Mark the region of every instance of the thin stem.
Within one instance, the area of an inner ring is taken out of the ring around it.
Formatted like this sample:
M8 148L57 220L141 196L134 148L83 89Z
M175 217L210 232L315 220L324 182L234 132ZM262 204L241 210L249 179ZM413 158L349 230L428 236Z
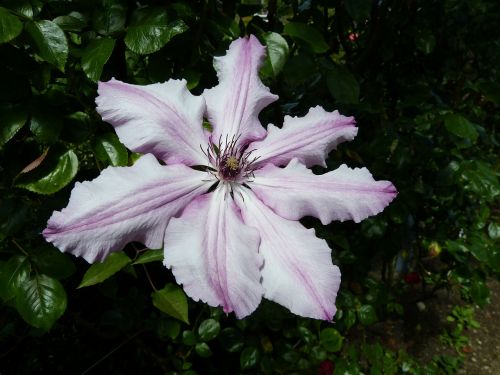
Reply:
M152 280L145 264L142 264L144 271L151 286L154 291L158 291L158 290L154 284Z
M29 253L23 249L24 248L20 246L15 240L15 239L10 240L12 241L12 242L24 255L29 256Z

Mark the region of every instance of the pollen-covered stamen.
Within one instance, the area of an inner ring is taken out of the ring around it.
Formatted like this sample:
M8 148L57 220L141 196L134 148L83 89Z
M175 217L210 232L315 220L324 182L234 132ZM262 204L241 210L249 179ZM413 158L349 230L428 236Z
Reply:
M258 158L251 158L250 156L252 152L246 152L245 147L240 147L237 145L238 137L234 137L230 140L226 137L225 141L223 141L221 136L217 144L213 143L210 139L207 149L203 150L208 159L210 165L216 169L215 171L207 170L220 180L243 182L242 179L246 179L253 175L253 164Z

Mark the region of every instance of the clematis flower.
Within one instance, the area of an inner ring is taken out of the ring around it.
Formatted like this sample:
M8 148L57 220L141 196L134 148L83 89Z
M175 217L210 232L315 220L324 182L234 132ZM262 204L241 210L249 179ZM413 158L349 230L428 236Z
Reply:
M151 248L164 248L164 262L190 297L234 313L240 319L255 311L263 297L281 304L294 313L306 317L331 320L336 313L335 300L340 283L340 271L332 262L330 249L325 241L316 237L314 230L303 227L298 220L307 215L318 217L324 225L336 220L360 221L383 210L398 193L389 181L375 181L367 169L351 169L344 165L336 170L320 175L313 174L308 168L314 165L326 166L325 157L341 142L353 139L357 132L354 119L317 107L313 108L303 117L286 117L282 129L269 124L267 130L259 123L258 114L263 108L277 99L259 79L258 72L266 50L254 36L233 41L225 56L214 58L219 84L197 96L190 94L183 79L142 86L127 84L114 79L98 84L97 110L105 121L113 125L120 139L130 150L144 154L132 167L107 167L95 180L75 184L67 207L52 215L42 235L62 251L83 257L89 262L103 261L110 252L121 250L128 242L138 241ZM204 115L213 127L212 133L205 130L202 125Z

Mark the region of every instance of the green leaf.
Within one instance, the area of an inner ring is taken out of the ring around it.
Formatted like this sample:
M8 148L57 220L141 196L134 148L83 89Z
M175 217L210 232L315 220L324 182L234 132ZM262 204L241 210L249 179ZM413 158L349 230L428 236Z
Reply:
M188 309L187 298L182 289L174 284L167 284L163 289L156 291L152 293L152 297L153 305L161 311L165 313L170 316L189 324L188 315Z
M479 80L476 84L476 90L477 90L489 100L496 104L496 105L500 105L500 84L494 82L483 80Z
M38 54L41 58L57 67L63 72L68 55L68 46L66 37L63 30L54 22L46 20L41 20L39 21L31 21L26 24L26 30L31 37Z
M500 238L500 225L499 223L491 222L488 226L488 234L491 239L496 240Z
M220 326L219 322L214 319L208 319L203 321L200 325L198 329L198 333L202 341L209 341L215 338L216 338L220 331Z
M304 23L296 22L290 22L285 25L283 33L285 34L304 41L311 46L315 53L323 53L327 51L329 47L320 31L313 26Z
M195 346L195 350L198 355L203 358L207 358L211 356L212 354L212 352L210 348L206 343L202 342L203 343L197 343Z
M76 268L69 256L62 253L58 250L51 246L46 245L35 250L32 254L32 259L35 266L39 271L39 272L58 279L63 279L72 275L76 270Z
M110 254L102 263L96 263L90 266L84 275L81 283L77 288L87 287L93 285L100 283L107 279L132 262L129 257L122 251L118 251Z
M60 133L63 126L63 122L61 117L53 110L40 110L36 109L31 117L30 125L30 129L39 143L46 144L51 144L57 141Z
M158 322L158 326L156 331L159 337L162 338L168 337L172 339L174 339L179 335L181 327L180 323L175 320L171 319L163 319Z
M339 351L342 347L343 340L344 338L336 329L332 328L326 328L321 331L320 336L320 341L323 347L330 352L335 352Z
M133 262L134 265L141 264L150 263L152 262L163 261L164 257L164 250L162 249L154 249L152 250L148 250L140 255L135 262Z
M223 329L220 334L218 339L225 350L232 353L240 350L244 347L244 342L243 337L240 331L233 327L229 327Z
M478 133L473 124L472 124L465 118L460 115L456 114L447 114L444 120L444 124L447 130L451 133L461 138L467 139L473 142L477 139Z
M359 321L364 325L366 326L370 325L374 323L378 320L375 309L372 305L362 305L358 310L357 312Z
M78 159L75 153L71 150L66 150L61 147L56 147L49 151L48 155L39 167L30 172L23 174L16 178L16 182L15 186L23 188L39 194L52 194L58 191L70 183L76 174L78 169Z
M436 41L434 36L429 30L425 30L418 34L415 41L417 49L421 51L426 54L430 54L434 49L436 44Z
M128 28L124 41L128 48L134 52L140 54L149 54L159 50L170 41L170 39L176 35L186 31L189 27L181 20L177 20L169 24L166 10L162 8L143 8L136 11L131 24Z
M280 34L273 32L268 32L261 35L266 45L267 53L265 61L261 71L264 76L271 76L276 77L282 70L287 60L289 53L289 47L287 42Z
M98 136L95 140L93 144L93 149L95 154L98 159L102 161L110 164L113 166L126 166L128 163L128 153L126 148L120 141L115 133L105 133L105 134Z
M48 331L59 317L63 314L66 309L67 303L67 299L65 291L60 282L46 275L41 274L36 274L31 278L22 283L19 291L16 297L16 306L19 313L26 322L35 327Z
M0 269L0 296L4 301L8 301L16 296L21 286L29 277L31 270L31 264L26 256L17 255L11 257Z
M345 0L344 5L348 13L353 19L357 21L361 21L369 18L371 9L372 0Z
M124 6L120 4L111 4L111 2L107 2L107 4L103 8L96 10L95 16L93 18L93 23L95 30L99 33L103 35L110 35L122 31L125 25L126 17L126 10Z
M327 74L327 85L330 92L339 103L352 104L357 104L359 101L359 96L360 90L359 85L355 77L343 66L335 65Z
M242 370L247 370L252 368L255 367L258 361L259 357L259 352L257 348L253 347L246 347L242 352L240 356L240 366Z
M183 344L188 346L192 346L196 344L197 340L196 334L192 331L191 330L187 330L182 332L182 342Z
M62 29L66 31L76 32L80 32L87 24L87 18L82 14L78 12L72 12L67 15L59 16L53 19L53 22L57 24Z
M16 133L25 125L28 115L25 109L21 107L8 104L0 105L0 148L2 148L9 140L13 138Z
M344 314L344 320L345 328L348 329L352 327L356 322L356 313L352 310L348 309Z
M8 42L17 37L21 33L22 29L22 24L20 20L14 15L10 13L6 8L0 7L0 44L3 43Z
M29 204L19 198L12 198L2 199L0 203L0 241L21 231L28 221L31 209Z
M82 68L87 77L94 82L96 82L100 79L102 72L104 66L109 59L112 53L115 44L115 40L110 38L93 39L85 49L82 56L81 63Z
M490 290L486 284L483 280L472 280L472 286L470 290L473 301L482 308L486 305L489 301Z

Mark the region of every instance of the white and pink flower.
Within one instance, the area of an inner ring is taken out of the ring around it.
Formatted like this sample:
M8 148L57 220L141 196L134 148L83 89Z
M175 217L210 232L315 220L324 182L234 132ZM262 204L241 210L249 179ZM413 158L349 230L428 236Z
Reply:
M316 165L325 166L325 157L341 142L353 139L357 132L354 119L317 107L313 108L303 117L286 117L282 129L269 124L267 130L259 123L258 114L263 108L277 99L260 80L258 74L266 50L253 35L233 42L225 56L214 58L220 84L196 97L188 91L184 79L143 86L132 85L115 80L98 84L97 110L105 121L113 125L121 141L132 151L145 154L132 167L108 167L94 180L76 184L67 207L53 214L42 235L61 250L82 257L89 262L103 261L110 252L119 251L129 242L138 241L151 248L165 248L164 262L190 297L234 313L240 319L255 311L263 297L281 304L300 316L331 320L336 312L335 301L340 282L340 271L332 262L330 249L325 241L316 237L314 230L304 228L298 220L307 215L318 217L324 225L336 220L353 220L357 222L382 211L396 196L396 188L388 181L375 181L367 169L351 169L344 165L332 172L316 175L306 168ZM202 126L204 115L214 130L208 133Z

